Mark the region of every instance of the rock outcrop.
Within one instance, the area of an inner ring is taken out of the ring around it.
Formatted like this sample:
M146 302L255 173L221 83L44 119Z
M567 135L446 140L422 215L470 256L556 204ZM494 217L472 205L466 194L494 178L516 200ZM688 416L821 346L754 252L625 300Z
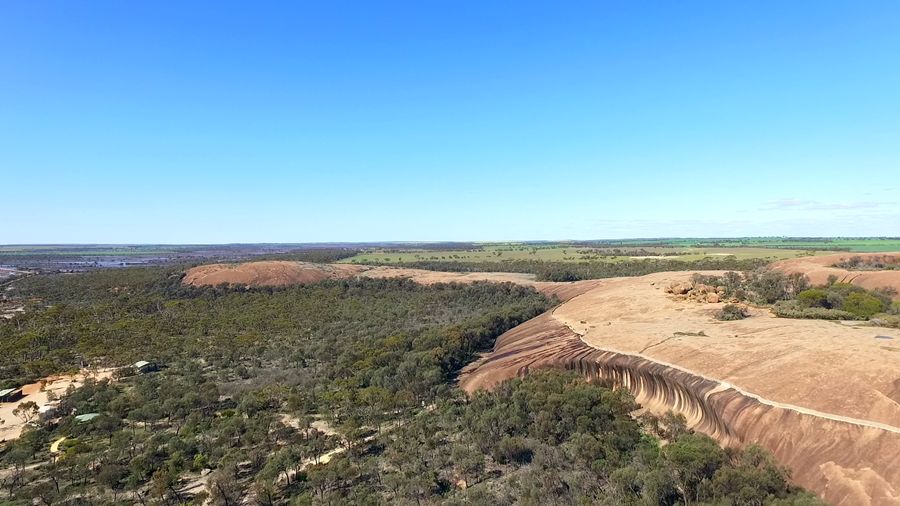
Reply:
M724 445L761 444L792 472L793 479L834 505L900 505L900 360L900 333L895 330L811 320L792 320L773 317L767 310L746 308L753 318L723 322L715 319L716 307L691 302L694 289L706 301L719 290L691 285L689 291L675 296L690 281L691 273L659 273L636 278L609 279L547 313L507 332L498 339L494 351L466 368L460 377L460 386L468 391L491 387L499 382L544 367L573 369L588 377L606 380L630 390L644 407L658 414L671 410L684 414L693 428L711 436Z
M666 292L680 298L698 302L713 303L718 303L724 300L725 296L725 286L713 286L686 280L688 281L676 281L669 284L666 288Z
M352 277L367 269L361 266L342 264L323 264L289 261L259 261L233 264L213 264L198 266L188 270L183 279L184 284L196 286L212 286L223 284L245 286L279 286L314 283L329 279L340 279Z
M460 378L460 386L468 392L492 387L506 379L524 375L541 368L551 367L575 370L589 378L605 380L631 391L639 403L652 412L661 414L670 410L683 414L692 428L711 436L724 445L741 445L757 443L771 451L780 462L791 470L793 479L800 485L816 492L833 505L900 505L900 429L884 424L831 415L767 400L727 383L704 377L670 364L661 363L642 356L594 348L584 343L576 333L546 313L506 333L498 339L493 352L465 369Z

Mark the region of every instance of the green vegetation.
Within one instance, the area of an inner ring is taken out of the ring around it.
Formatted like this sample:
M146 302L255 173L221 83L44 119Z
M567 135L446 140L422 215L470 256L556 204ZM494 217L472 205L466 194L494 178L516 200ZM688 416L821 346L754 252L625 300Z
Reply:
M879 314L896 311L896 307L892 302L892 297L895 293L892 289L875 290L871 291L851 284L843 283L831 283L824 286L801 291L794 300L781 302L775 306L775 313L780 316L800 318L814 318L838 320L868 320Z
M786 475L765 452L755 447L728 453L709 438L675 427L666 434L672 440L664 447L629 415L637 407L626 392L586 382L572 373L546 372L507 382L491 393L479 393L468 402L450 402L386 436L383 448L364 457L358 464L348 463L355 480L323 497L323 502L352 502L361 495L399 504L597 504L606 505L651 504L667 505L696 503L725 504L724 498L736 498L735 504L820 504L817 500L787 483Z
M703 247L798 249L830 252L837 251L868 252L881 252L900 251L900 237L852 238L825 237L819 238L797 237L756 237L754 238L703 238L681 239L638 239L615 241L598 241L610 246L660 246L705 248Z
M702 284L724 288L725 298L765 305L771 305L775 314L780 317L837 320L870 320L873 324L900 328L900 306L891 301L896 292L891 288L868 290L852 284L837 283L833 277L825 286L810 287L807 277L797 274L786 275L766 268L743 273L728 272L721 276L693 275L694 285ZM720 319L738 319L736 310L722 310L716 317Z
M364 279L276 289L193 288L181 286L181 272L163 268L104 270L78 275L38 276L16 282L16 296L28 301L26 313L0 322L0 377L16 385L45 374L73 369L83 360L100 365L124 365L144 358L162 364L162 370L141 375L129 367L118 370L113 381L89 381L61 399L51 419L40 420L0 451L0 490L5 504L192 504L236 505L245 500L253 504L696 504L819 504L816 499L790 485L786 473L758 448L726 452L709 439L689 432L679 417L642 417L645 428L630 415L638 407L626 391L588 383L570 373L548 372L505 383L493 392L467 399L452 385L455 373L504 331L548 309L553 303L532 289L509 284L419 285L403 280ZM48 453L52 442L64 437L55 456ZM80 422L75 415L91 413L100 415ZM28 406L22 415L35 416Z
M534 274L537 280L550 281L571 281L626 276L638 276L656 272L698 270L751 270L766 264L763 260L756 259L738 260L733 257L688 261L664 259L635 260L618 262L587 262L581 263L516 260L502 263L490 262L422 261L403 264L404 267L441 271L460 272L494 272L498 271Z
M440 245L426 245L359 247L364 250L344 261L352 263L397 265L455 262L460 263L499 263L503 265L520 261L575 263L596 262L625 262L648 259L675 259L686 261L732 257L737 260L755 260L768 262L801 256L832 253L838 251L861 252L879 252L900 251L900 238L700 238L696 239L643 239L552 242L496 243Z
M651 259L675 259L685 261L720 259L724 257L732 257L738 260L764 260L768 262L813 254L813 252L805 250L753 248L706 248L657 246L637 247L597 247L553 244L549 245L509 244L505 245L486 245L469 249L435 250L392 248L378 248L359 253L345 260L350 263L398 265L426 262L497 263L503 264L520 261L530 261L576 263L595 262L612 263Z
M277 367L312 371L311 366L319 366L317 373L344 377L359 367L358 361L403 357L412 374L431 374L426 366L438 354L447 375L475 352L491 344L491 337L547 309L549 301L532 289L510 284L436 285L428 288L403 279L359 279L277 289L192 288L181 285L181 272L152 268L97 271L78 275L37 276L15 284L22 297L32 300L25 313L0 323L0 377L20 382L73 368L84 359L102 364L125 364L146 358L166 362L187 356L220 367ZM401 363L378 363L382 368L399 367Z

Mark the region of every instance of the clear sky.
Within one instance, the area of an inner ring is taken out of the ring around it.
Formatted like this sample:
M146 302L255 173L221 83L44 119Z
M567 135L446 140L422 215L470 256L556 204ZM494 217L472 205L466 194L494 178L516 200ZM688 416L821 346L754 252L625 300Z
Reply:
M491 2L487 1L146 2L87 1L5 1L0 11L0 243L164 243L579 239L665 236L828 235L900 235L900 1L744 1Z

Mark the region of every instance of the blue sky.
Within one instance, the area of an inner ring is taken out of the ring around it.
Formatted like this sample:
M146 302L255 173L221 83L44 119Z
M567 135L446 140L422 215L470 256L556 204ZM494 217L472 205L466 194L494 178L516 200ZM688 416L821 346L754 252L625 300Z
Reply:
M579 239L665 236L828 235L900 235L900 3L892 1L622 2L119 2L4 2L0 10L0 243L167 243Z

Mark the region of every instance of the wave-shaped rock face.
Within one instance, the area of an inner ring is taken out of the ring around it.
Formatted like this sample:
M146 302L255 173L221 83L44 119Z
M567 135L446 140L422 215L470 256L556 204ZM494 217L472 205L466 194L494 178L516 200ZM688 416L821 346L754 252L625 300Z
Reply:
M787 273L801 273L806 275L813 284L825 284L830 276L835 276L839 282L851 283L870 290L888 287L894 288L899 293L894 296L894 300L900 300L900 253L843 253L839 254L794 258L773 263L772 268ZM890 265L893 269L878 270L877 265ZM845 268L854 264L858 267L854 269Z
M672 410L684 414L692 428L712 436L724 445L760 444L792 471L793 480L836 505L900 505L900 419L897 401L892 395L900 381L900 350L893 345L882 348L871 336L886 329L846 329L835 323L775 319L757 312L741 326L729 326L710 318L715 305L672 301L656 288L686 274L664 273L626 280L612 280L500 336L493 352L467 367L460 376L460 387L471 392L546 366L576 370L590 378L601 378L630 390L644 407L659 414ZM676 332L687 326L692 332ZM663 328L668 336L658 335Z

